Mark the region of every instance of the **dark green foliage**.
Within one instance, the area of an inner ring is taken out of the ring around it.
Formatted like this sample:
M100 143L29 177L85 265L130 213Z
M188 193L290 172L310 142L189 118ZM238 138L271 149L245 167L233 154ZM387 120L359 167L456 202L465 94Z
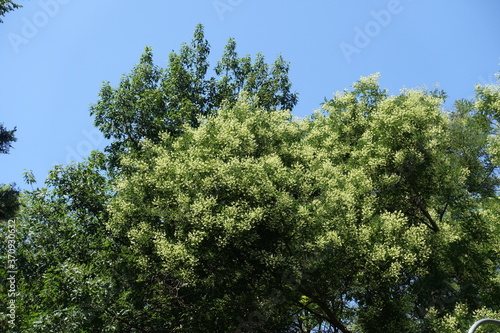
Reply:
M9 185L4 185L0 186L0 221L9 219L14 217L20 205L19 200L19 189L16 188L14 183Z
M260 53L253 64L250 57L238 58L235 49L237 44L231 39L228 43L223 57L218 63L215 69L217 77L208 77L210 47L204 36L203 25L198 25L194 33L194 37L190 45L183 44L179 52L170 54L167 69L154 65L152 50L148 47L131 73L122 77L117 88L113 88L108 82L104 83L99 95L99 101L91 107L91 113L95 118L95 124L112 143L108 149L116 163L117 156L122 152L137 153L143 140L159 142L161 133L165 132L175 136L182 133L184 124L194 127L198 127L200 118L212 115L224 104L234 105L240 92L247 91L256 99L258 105L268 110L279 109L291 109L297 104L297 93L291 92L291 84L288 77L289 64L280 56L273 65L268 65Z
M19 190L15 188L15 184L6 185L4 184L0 184L0 220L6 220L12 218L19 207L19 200L18 202ZM14 134L16 130L16 127L12 130L8 130L0 123L0 154L8 154L12 147L11 143L17 141L17 139Z
M10 0L0 0L0 23L4 22L3 21L1 17L5 16L6 13L15 9L21 8L22 6L17 4Z
M0 125L0 153L4 154L8 154L10 149L12 147L11 143L17 141L17 138L15 137L16 127L12 130L7 130L1 123Z

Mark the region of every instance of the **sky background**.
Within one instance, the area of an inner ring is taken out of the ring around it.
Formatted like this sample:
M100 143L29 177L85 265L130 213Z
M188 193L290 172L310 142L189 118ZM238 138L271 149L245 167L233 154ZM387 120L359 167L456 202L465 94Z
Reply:
M336 92L348 88L362 76L381 72L380 84L392 94L397 94L401 88L432 87L437 84L449 94L447 107L452 108L453 100L472 97L476 83L492 84L497 82L495 75L500 69L500 0L357 0L353 1L243 0L105 0L16 0L25 7L6 14L0 27L0 120L9 130L17 126L17 140L9 155L0 155L0 183L16 183L19 187L28 189L22 178L23 170L32 170L40 187L53 165L83 160L91 150L104 148L106 143L95 127L89 113L89 106L97 101L97 96L103 81L110 81L115 87L122 74L128 73L138 61L146 46L152 46L156 64L165 68L169 52L178 50L181 43L191 41L196 24L202 23L212 51L210 61L214 66L230 36L235 38L239 55L262 53L270 64L281 54L291 63L290 76L294 88L299 94L299 102L293 114L300 117L309 115Z

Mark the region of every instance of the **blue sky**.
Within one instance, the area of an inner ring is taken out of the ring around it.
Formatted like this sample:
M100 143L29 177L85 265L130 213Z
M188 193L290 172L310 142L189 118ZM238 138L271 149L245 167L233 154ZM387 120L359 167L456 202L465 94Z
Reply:
M290 76L295 89L300 95L294 114L298 116L310 115L327 98L331 98L333 93L348 87L361 76L380 72L382 85L395 95L402 88L439 85L449 94L449 107L455 99L472 97L475 83L497 83L494 74L500 70L500 2L496 0L358 0L354 1L242 0L184 0L180 1L96 0L17 0L24 8L8 13L0 27L0 122L10 129L17 125L17 140L9 155L0 155L0 183L16 182L21 188L29 188L22 181L23 169L33 170L40 186L53 165L82 160L90 150L104 148L105 142L94 127L88 106L97 101L97 95L103 81L108 80L114 84L137 63L146 45L153 48L156 64L165 67L169 52L178 49L181 43L190 42L196 23L205 24L205 34L212 47L211 64L218 60L228 39L234 36L240 56L262 52L270 63L280 54L291 63Z

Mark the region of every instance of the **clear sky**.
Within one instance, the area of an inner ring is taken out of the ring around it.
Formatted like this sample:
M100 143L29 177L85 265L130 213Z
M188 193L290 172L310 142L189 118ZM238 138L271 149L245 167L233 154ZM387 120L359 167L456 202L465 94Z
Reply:
M191 41L196 24L205 24L205 35L212 47L211 65L218 60L228 39L234 36L240 56L262 52L270 63L281 53L291 64L290 76L295 89L300 95L294 114L298 116L310 115L327 98L331 98L334 92L347 88L361 76L381 72L381 86L396 94L403 88L440 85L449 95L449 107L455 99L472 97L475 83L497 83L494 74L500 70L500 0L366 0L340 1L322 0L310 1L288 0L147 0L17 0L24 8L8 13L0 27L0 122L10 129L16 126L18 139L9 155L0 155L0 183L16 182L21 188L29 188L22 181L23 169L33 170L40 187L52 165L83 159L90 150L103 148L105 143L94 127L88 106L96 101L102 81L109 80L113 85L137 63L146 45L153 48L156 63L164 68L170 51L178 50L180 43Z

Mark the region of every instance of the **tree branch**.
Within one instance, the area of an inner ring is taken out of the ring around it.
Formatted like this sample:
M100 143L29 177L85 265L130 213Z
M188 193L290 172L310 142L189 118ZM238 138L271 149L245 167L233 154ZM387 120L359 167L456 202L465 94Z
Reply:
M444 216L444 214L445 214L448 207L449 203L446 203L446 204L443 209L439 217L439 222L442 222L442 220Z
M310 298L313 302L319 306L323 313L313 310L306 306L302 305L306 311L308 311L319 318L328 322L332 325L339 329L342 333L352 333L349 329L342 324L335 314L330 308L326 302L318 297L311 293L307 292L307 290L297 282L295 284L298 290L304 295Z
M415 197L412 197L411 200L417 207L424 216L429 222L429 224L425 223L431 230L435 232L439 232L439 227L435 221L429 213L425 208L419 199Z

